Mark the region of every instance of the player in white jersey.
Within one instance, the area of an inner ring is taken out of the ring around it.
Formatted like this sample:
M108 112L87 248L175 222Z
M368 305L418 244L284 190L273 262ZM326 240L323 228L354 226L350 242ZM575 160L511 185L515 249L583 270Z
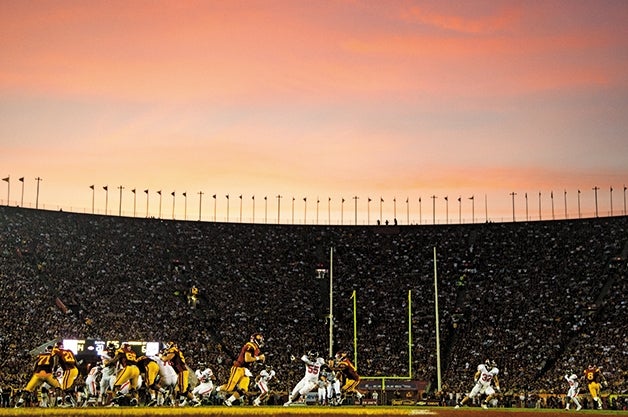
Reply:
M488 403L492 400L495 395L495 390L500 391L498 376L499 371L495 362L487 359L483 364L478 365L477 370L474 376L475 384L470 393L466 395L460 403L456 405L456 409L464 405L472 399L480 395L484 394L487 396L482 402L482 408L488 408ZM494 382L495 388L492 385Z
M324 359L318 356L318 352L311 350L300 358L305 364L305 375L293 389L288 400L283 406L289 406L302 395L305 395L317 387L319 373L321 368L325 363Z
M578 399L579 389L579 384L577 375L573 374L568 374L564 376L569 385L569 389L566 396L565 401L566 405L565 409L568 410L570 409L570 403L573 402L577 406L576 410L581 410L582 407Z
M326 394L326 399L325 404L334 406L342 404L341 380L336 376L336 371L334 371L325 364L321 369L319 378L325 380Z
M201 403L204 398L209 398L214 388L213 381L215 378L213 372L209 367L202 371L198 370L194 371L199 383L192 391L192 393Z
M116 349L114 345L110 344L105 351L101 352L100 355L102 362L100 385L100 405L108 405L112 397L113 389L117 371L116 366L112 361Z
M86 392L88 396L87 400L83 404L83 406L96 406L98 398L99 392L99 386L97 382L97 379L102 370L102 367L100 363L96 363L91 366L85 379L85 386Z
M262 370L256 379L256 385L260 391L259 395L253 402L253 406L260 406L262 402L266 400L269 396L269 392L268 383L276 374L271 365L266 365L265 369Z

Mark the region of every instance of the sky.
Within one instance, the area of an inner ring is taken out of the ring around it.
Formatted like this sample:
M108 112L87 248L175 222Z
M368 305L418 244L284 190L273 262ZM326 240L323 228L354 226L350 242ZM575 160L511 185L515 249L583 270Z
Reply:
M299 0L165 1L0 0L0 178L0 204L88 213L193 220L294 224L374 224L377 220L415 224L540 220L625 214L628 165L628 4L625 0L508 1Z

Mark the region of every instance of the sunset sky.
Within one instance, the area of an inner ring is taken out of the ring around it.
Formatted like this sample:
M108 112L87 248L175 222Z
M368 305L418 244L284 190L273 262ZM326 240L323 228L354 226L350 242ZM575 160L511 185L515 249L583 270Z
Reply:
M0 0L0 178L0 203L33 207L89 213L128 215L159 216L161 190L161 217L178 219L256 222L280 223L359 224L397 218L400 224L486 221L512 221L513 210L518 221L595 215L595 186L600 216L625 214L628 163L628 1L443 1L347 0L63 1Z

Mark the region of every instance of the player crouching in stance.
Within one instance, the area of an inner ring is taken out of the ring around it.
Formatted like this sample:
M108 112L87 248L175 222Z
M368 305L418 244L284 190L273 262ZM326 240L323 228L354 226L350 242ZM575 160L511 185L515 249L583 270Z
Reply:
M133 406L138 406L138 389L139 385L140 371L137 365L137 358L136 354L132 349L129 343L125 342L115 353L114 357L109 365L118 365L122 368L118 373L114 385L115 396L110 405L113 406L118 406L126 400L127 396L123 390L123 385L128 383L129 387L128 393L130 397L129 404Z
M323 358L319 357L317 351L311 349L308 353L303 355L301 359L305 364L305 375L292 390L288 400L283 406L289 406L294 402L298 400L300 396L305 395L314 389L318 384L318 379L321 367L323 366L325 362ZM290 359L295 360L294 355Z
M498 376L499 371L495 362L487 359L484 363L479 365L475 374L474 379L476 382L470 393L464 397L462 401L454 407L456 408L465 405L472 399L480 395L485 394L487 397L483 400L481 405L484 409L488 408L488 405L495 395L495 390L500 391ZM495 384L495 388L491 387L493 382Z
M574 374L569 375L567 374L564 378L566 379L569 385L569 389L566 395L565 401L566 405L565 409L568 410L570 409L570 403L572 402L577 406L576 410L580 410L582 407L578 399L579 388L578 377Z

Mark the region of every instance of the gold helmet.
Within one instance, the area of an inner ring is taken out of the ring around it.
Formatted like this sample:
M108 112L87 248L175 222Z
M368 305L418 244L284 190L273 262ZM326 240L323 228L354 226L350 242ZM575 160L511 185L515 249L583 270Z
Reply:
M255 333L251 335L250 341L257 345L260 348L264 346L264 336L260 333Z

